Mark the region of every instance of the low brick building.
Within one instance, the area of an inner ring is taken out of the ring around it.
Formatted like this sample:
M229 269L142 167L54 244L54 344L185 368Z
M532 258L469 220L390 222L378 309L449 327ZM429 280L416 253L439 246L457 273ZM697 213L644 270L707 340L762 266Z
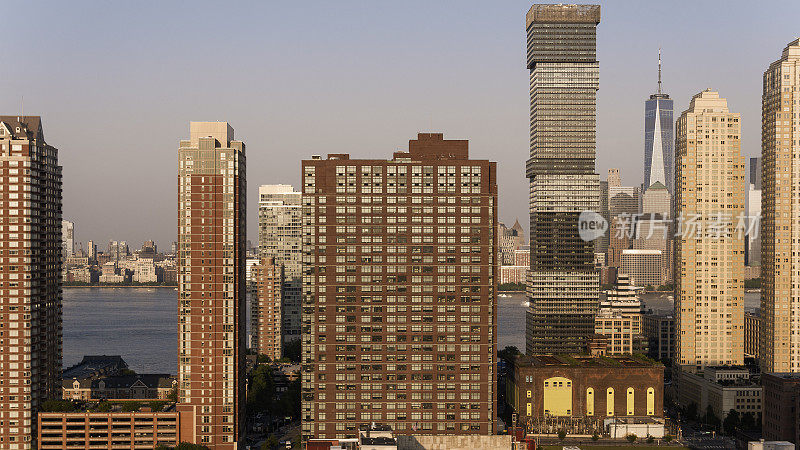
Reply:
M769 373L762 375L763 397L763 424L762 431L764 439L773 440L789 441L795 444L800 444L800 374L796 373L790 374L781 374Z
M508 390L506 398L518 416L518 425L526 427L529 432L550 432L556 429L573 427L572 432L591 433L603 429L603 419L619 417L640 417L663 418L664 365L639 356L594 357L588 356L544 356L520 356L516 359L512 378L507 385Z
M177 412L81 412L73 413L45 412L37 414L39 450L62 449L86 449L153 448L161 444L175 446L180 442Z

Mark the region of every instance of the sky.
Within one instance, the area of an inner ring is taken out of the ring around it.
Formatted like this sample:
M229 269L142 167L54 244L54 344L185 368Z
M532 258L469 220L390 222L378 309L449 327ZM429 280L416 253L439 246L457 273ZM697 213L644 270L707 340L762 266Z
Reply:
M529 150L529 93L525 54L525 14L532 3L521 1L340 1L334 2L209 2L198 1L84 2L12 2L2 7L8 19L0 29L0 114L42 115L46 141L57 148L63 169L63 218L75 222L75 242L96 241L102 251L109 240L125 240L136 249L148 238L167 250L177 231L177 151L179 140L189 138L189 121L228 121L247 146L248 238L257 241L257 192L259 184L292 184L299 188L300 161L316 154L349 153L354 157L389 158L419 132L444 132L445 138L470 140L470 157L497 161L501 221L512 224L516 218L527 228L528 190L524 169ZM732 1L603 1L597 41L601 88L598 93L597 170L603 180L609 167L619 167L624 185L642 183L644 136L644 100L656 89L658 47L662 48L664 90L675 100L675 118L687 107L692 95L710 87L728 99L730 109L742 115L742 152L746 157L760 154L760 101L762 72L799 33L800 2L794 0L762 2Z

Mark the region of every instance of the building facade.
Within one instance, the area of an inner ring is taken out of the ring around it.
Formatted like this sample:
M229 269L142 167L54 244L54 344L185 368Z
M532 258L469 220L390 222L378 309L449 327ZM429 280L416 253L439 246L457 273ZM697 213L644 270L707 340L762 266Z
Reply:
M750 225L747 231L746 264L749 266L760 266L761 262L761 240L760 225L762 188L762 157L756 157L749 160L749 180L747 194L747 213Z
M244 142L234 139L233 127L224 122L190 122L190 140L181 140L179 150L178 210L179 218L178 248L179 304L179 401L177 409L180 414L181 438L187 442L205 445L216 450L236 449L244 430L244 413L245 297L246 293L244 263L245 253L246 171Z
M663 256L661 250L641 249L630 249L622 251L621 260L621 265L619 273L629 275L631 283L638 287L645 287L649 286L656 287L663 283Z
M648 350L649 356L659 361L674 360L675 356L675 345L676 336L675 321L673 315L665 315L647 314L642 316L642 330L643 334L648 340Z
M0 355L4 358L0 362L0 447L10 449L36 449L36 412L45 400L60 398L62 338L62 284L61 277L62 255L62 181L61 168L58 164L58 150L46 143L40 116L0 116L0 228L3 232L0 236Z
M754 418L758 418L762 411L762 387L757 379L753 379L748 369L740 366L734 366L718 367L706 366L702 374L685 371L675 371L679 387L676 391L679 403L685 407L695 403L700 414L705 413L710 406L718 418L723 421L732 408L741 414L751 413Z
M759 338L761 330L761 322L762 322L760 310L754 311L746 311L744 315L744 355L750 357L758 359L759 357Z
M596 93L599 87L599 64L596 58L596 28L600 21L600 5L533 5L526 15L527 47L527 65L530 75L530 158L527 163L526 173L530 183L530 229L531 269L527 286L530 306L526 314L526 354L583 352L594 331L594 321L599 293L599 275L593 264L594 243L582 240L579 234L579 216L582 211L599 209L599 178L595 171Z
M680 236L675 238L675 303L678 353L677 362L682 370L699 371L706 365L743 365L744 329L744 238L739 226L739 218L744 215L745 165L740 146L740 115L729 111L726 100L708 89L695 95L677 122L676 214L682 218Z
M302 262L301 211L301 192L295 191L291 185L261 185L259 189L259 258L274 258L276 263L283 266L284 278L281 295L282 301L281 329L283 342L299 339L300 335Z
M358 426L375 422L388 424L399 434L494 434L496 415L496 338L498 253L496 164L490 161L469 159L467 140L444 140L442 134L421 133L409 143L409 152L396 152L391 160L357 160L340 153L302 161L304 216L304 280L302 352L302 432L304 439L356 437Z
M763 396L764 400L763 411L763 422L762 431L764 439L789 441L795 444L800 444L800 398L800 375L793 373L786 373L782 374L762 374Z
M800 201L792 192L800 182L800 171L795 169L800 159L800 136L798 131L800 107L797 103L800 93L800 38L789 44L783 51L781 58L770 65L763 77L762 110L762 213L761 228L762 244L761 263L762 285L761 295L762 333L760 344L761 367L763 372L800 372L800 304L800 292L795 288L800 282L800 242L796 237L800 227Z
M663 418L664 367L659 363L648 362L638 357L622 356L599 358L581 355L562 356L544 355L540 356L518 356L513 367L513 376L507 384L507 399L518 418L518 426L524 426L529 433L547 432L555 434L555 431L568 427L574 432L590 435L603 429L605 420L617 418Z
M74 223L66 220L61 220L62 244L62 257L65 259L73 256L75 252L74 233Z
M178 425L178 414L174 412L80 412L70 413L48 412L40 414L38 420L39 426L38 437L40 450L59 450L68 448L115 449L155 448L159 445L176 446L187 438L181 435Z
M266 355L273 361L282 358L283 354L282 325L282 289L284 278L284 266L276 263L274 258L262 258L261 263L252 267L252 275L256 288L256 297L252 300L251 319L251 326L254 349L261 355Z

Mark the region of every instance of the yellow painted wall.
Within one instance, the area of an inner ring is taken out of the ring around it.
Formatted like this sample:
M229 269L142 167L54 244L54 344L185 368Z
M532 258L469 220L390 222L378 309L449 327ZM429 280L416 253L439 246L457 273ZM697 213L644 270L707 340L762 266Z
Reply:
M553 416L572 416L572 383L570 379L559 377L552 377L544 380L543 393L544 391L544 413Z

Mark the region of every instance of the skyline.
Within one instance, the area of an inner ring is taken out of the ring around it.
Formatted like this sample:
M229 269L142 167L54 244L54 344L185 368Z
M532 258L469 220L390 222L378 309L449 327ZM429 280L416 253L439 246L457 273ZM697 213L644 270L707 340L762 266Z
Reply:
M527 191L523 162L528 152L527 100L518 94L527 89L523 16L531 4L519 1L496 8L471 2L454 7L413 3L388 7L356 3L311 6L283 5L236 5L227 10L230 32L189 33L193 24L217 18L218 10L208 7L186 8L179 4L107 5L9 5L9 12L38 16L36 23L12 23L1 31L9 64L0 100L7 115L21 113L23 96L27 115L41 115L48 126L46 140L59 149L64 172L64 218L75 222L76 242L124 239L134 245L153 238L164 249L176 238L174 146L186 133L187 121L226 120L237 125L237 135L249 143L250 182L247 207L256 211L258 185L286 183L299 187L299 162L310 155L343 152L359 157L383 154L407 145L408 136L421 131L443 132L449 139L469 139L474 156L498 161L500 221L511 224L518 217L526 229ZM597 36L601 78L598 100L597 172L603 180L608 167L620 167L624 185L639 185L642 177L644 138L644 102L657 88L657 50L662 47L664 90L676 101L675 114L685 111L692 94L710 86L728 98L732 109L742 112L743 156L760 156L760 99L763 70L775 57L775 51L797 37L791 20L800 5L785 1L783 14L775 16L772 9L735 1L722 10L713 5L644 4L602 1L604 32ZM249 215L248 238L256 243L256 216ZM738 38L744 26L761 29L744 41ZM210 56L217 61L202 69L199 63ZM719 56L708 58L707 49L714 49ZM205 91L204 104L194 95Z

